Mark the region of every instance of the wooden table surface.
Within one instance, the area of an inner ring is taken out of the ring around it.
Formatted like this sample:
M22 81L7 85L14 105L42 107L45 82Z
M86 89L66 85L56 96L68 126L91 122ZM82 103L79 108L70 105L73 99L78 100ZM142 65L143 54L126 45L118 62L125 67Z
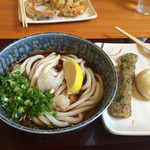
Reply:
M136 5L137 7L138 0L91 0L91 2L97 13L97 18L91 20L78 22L67 22L63 23L45 24L29 24L29 28L23 28L20 23L18 19L18 7L17 0L1 0L0 5L0 39L17 39L33 34L47 32L61 32L73 34L80 36L84 38L92 39L99 38L124 38L126 37L114 29L115 26L118 26L124 29L128 32L132 34L137 37L150 37L150 16L146 16L137 12L136 9Z

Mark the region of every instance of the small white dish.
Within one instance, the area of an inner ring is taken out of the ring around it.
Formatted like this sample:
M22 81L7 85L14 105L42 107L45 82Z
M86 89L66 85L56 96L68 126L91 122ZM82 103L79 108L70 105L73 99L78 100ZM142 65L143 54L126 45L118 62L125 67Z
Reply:
M81 15L74 17L69 17L57 16L52 19L48 20L34 20L31 18L27 16L26 17L27 23L33 23L31 24L40 23L52 23L67 22L81 21L93 19L97 17L97 14L92 5L90 1L91 0L88 0L89 6L89 7L83 15ZM18 16L19 18L20 21L20 16Z
M118 119L113 117L109 114L108 109L102 114L102 118L104 126L110 133L118 135L140 135L138 136L145 135L150 135L150 101L147 101L144 97L140 95L138 91L136 89L135 84L134 82L133 88L133 92L131 102L132 112L132 116L126 119ZM117 65L117 64L116 60L122 55L130 52L134 53L138 55L138 60L136 64L135 75L136 75L140 72L145 69L150 68L150 55L144 52L142 48L135 44L126 44L102 43L96 43L96 45L97 45L103 49L110 57L115 65Z

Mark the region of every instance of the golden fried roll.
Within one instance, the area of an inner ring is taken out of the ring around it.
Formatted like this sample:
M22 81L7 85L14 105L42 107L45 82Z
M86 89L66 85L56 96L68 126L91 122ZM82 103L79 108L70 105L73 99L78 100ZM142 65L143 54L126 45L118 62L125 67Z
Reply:
M131 98L133 86L134 77L135 71L135 67L138 57L136 54L131 53L127 53L121 57L121 63L119 67L118 78L118 89L115 97L112 103L109 108L112 115L116 117L127 118L131 115Z

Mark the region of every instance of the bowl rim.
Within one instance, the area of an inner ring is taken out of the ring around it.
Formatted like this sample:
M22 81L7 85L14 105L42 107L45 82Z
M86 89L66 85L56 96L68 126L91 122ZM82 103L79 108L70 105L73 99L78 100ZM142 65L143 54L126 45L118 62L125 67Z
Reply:
M100 50L105 56L109 62L112 68L114 76L115 84L111 97L109 101L102 110L96 111L98 112L91 117L90 118L75 125L72 125L67 127L56 129L36 129L27 127L19 124L13 121L10 117L10 119L5 118L0 112L0 119L6 123L7 124L15 128L23 131L26 132L37 134L58 134L67 133L71 131L74 131L78 129L82 128L86 126L97 119L97 118L101 116L103 112L107 109L113 100L113 99L115 96L117 89L118 85L118 81L117 72L111 60L107 54L101 49L103 48L98 47L96 44L89 40L76 35L66 33L56 32L47 32L43 33L39 33L27 36L20 39L18 39L14 41L6 46L0 51L0 55L6 50L10 47L19 42L30 39L31 38L38 37L42 35L42 36L55 35L66 36L75 38L83 41L90 44L91 45L95 47L98 51Z

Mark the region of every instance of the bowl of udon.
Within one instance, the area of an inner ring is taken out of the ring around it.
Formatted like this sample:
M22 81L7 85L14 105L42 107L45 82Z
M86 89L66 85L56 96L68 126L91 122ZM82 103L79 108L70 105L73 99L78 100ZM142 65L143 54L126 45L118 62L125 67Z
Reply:
M115 95L117 87L117 74L114 66L110 59L104 51L89 40L71 34L59 33L42 33L25 37L12 43L0 51L0 119L9 125L20 130L27 132L41 134L57 134L66 133L80 129L86 126L99 117L108 107L111 103Z

